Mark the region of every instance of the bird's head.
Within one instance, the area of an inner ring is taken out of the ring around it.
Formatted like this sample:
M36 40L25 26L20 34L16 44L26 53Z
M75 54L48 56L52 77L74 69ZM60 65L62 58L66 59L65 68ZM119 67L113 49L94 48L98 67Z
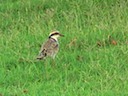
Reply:
M60 34L59 31L54 31L49 34L49 38L52 38L56 40L59 38L57 37L63 36L65 35Z

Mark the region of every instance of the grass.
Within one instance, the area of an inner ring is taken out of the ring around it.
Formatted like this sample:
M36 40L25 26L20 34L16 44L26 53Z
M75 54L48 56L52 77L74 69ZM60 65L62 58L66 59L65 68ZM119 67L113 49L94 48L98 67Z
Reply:
M128 49L128 6L127 8L128 3L127 0L103 0L105 1L97 0L58 0L0 0L0 66L0 96L66 96L127 96L128 94L127 90L128 90ZM48 58L44 61L36 61L35 59L38 53L41 44L46 40L49 32L53 30L58 30L66 36L60 39L60 50L56 57L54 61Z

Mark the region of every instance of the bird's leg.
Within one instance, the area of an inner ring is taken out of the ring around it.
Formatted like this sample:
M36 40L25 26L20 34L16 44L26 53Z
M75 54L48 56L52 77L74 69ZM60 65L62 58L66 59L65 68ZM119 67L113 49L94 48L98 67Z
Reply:
M55 57L50 60L52 61L51 64L54 68L56 65L55 58L54 60Z

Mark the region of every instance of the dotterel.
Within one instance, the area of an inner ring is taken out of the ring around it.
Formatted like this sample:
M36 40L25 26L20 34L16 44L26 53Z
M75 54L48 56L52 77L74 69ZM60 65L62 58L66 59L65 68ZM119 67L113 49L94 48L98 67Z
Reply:
M58 37L63 36L65 35L60 34L59 31L54 31L50 33L49 36L48 40L43 44L40 51L38 57L37 55L37 59L41 60L47 57L52 57L54 59L56 55L58 52L59 48Z

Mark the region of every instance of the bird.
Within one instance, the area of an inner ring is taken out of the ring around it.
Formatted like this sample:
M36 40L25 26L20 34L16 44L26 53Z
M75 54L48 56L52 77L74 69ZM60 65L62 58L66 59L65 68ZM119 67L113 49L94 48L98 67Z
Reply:
M59 45L58 38L62 36L62 37L65 35L59 33L61 32L58 31L52 31L49 35L48 40L43 44L42 44L41 48L37 57L38 60L42 60L46 58L46 57L50 57L54 59L59 50Z

